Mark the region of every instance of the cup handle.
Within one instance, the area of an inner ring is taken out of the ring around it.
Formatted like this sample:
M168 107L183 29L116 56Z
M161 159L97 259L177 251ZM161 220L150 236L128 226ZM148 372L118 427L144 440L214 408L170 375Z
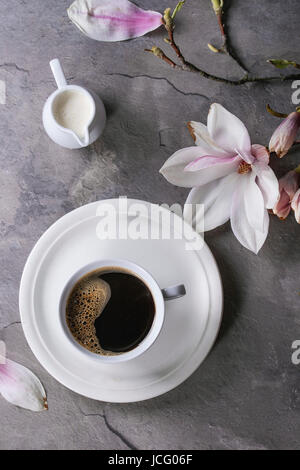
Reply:
M50 61L50 67L52 71L54 77L58 88L63 88L68 85L63 71L60 63L59 59L56 58Z
M170 300L179 298L185 295L186 295L186 290L184 285L182 284L179 285L171 286L167 288L162 289L162 293L164 300Z

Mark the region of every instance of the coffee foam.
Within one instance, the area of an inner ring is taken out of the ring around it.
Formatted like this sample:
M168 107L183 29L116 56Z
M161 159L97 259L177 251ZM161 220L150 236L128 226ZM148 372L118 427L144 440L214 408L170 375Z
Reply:
M110 299L111 293L109 284L98 277L96 272L89 274L78 281L71 292L67 302L66 315L67 324L73 336L80 345L94 353L104 355L114 355L115 353L103 350L96 335L96 330L94 325L95 321L101 314Z

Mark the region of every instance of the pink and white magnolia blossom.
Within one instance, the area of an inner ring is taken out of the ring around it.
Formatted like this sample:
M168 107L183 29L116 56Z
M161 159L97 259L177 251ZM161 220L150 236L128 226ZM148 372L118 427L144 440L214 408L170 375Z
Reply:
M7 358L5 354L5 343L0 340L0 394L9 402L17 406L25 408L36 412L46 410L48 409L47 400L44 388L39 379L28 369L21 365Z
M294 170L287 173L279 179L279 196L277 201L273 209L273 213L283 220L289 215L291 208L291 204L295 194L299 187L299 174Z
M275 152L278 157L281 158L286 155L288 151L293 144L295 140L297 134L300 127L300 111L296 111L289 114L281 123L276 129L273 134L270 140L269 144L269 148L270 152Z
M178 186L193 187L185 203L204 204L204 231L211 230L223 224L230 219L232 229L236 237L243 246L257 254L268 235L269 219L267 208L273 208L278 198L278 180L269 165L269 152L263 145L251 145L249 134L244 124L236 117L219 104L213 103L210 108L206 125L196 122L190 122L189 127L195 141L196 146L185 148L174 153L165 163L160 171L169 182Z

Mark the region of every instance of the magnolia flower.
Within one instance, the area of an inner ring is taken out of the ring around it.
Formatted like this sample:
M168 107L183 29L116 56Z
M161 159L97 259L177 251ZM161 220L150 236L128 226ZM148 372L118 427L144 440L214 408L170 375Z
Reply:
M300 187L295 194L292 200L291 205L292 209L294 210L295 216L297 223L300 223Z
M67 12L70 19L84 34L93 39L100 41L120 41L144 35L162 25L162 16L159 12L143 10L127 0L76 0L69 8Z
M30 370L19 364L5 357L4 350L4 343L0 341L0 346L3 345L0 349L0 392L7 401L15 405L34 411L40 411L48 409L47 400L44 388L39 380Z
M168 181L176 185L186 187L193 187L185 203L204 203L204 230L211 230L230 219L233 232L242 245L252 251L257 253L265 241L268 231L269 219L267 208L273 208L278 196L278 182L276 176L268 165L269 161L269 154L266 148L260 145L251 145L249 134L243 123L236 117L219 104L212 104L208 116L207 125L195 122L189 122L189 128L197 146L182 149L174 153L166 162L160 171Z
M279 217L280 219L284 219L288 216L291 209L291 203L296 192L299 186L299 176L295 170L291 170L285 175L279 179L279 196L277 201L273 209L273 213Z
M296 111L289 114L276 129L273 134L270 140L269 147L270 152L276 152L276 155L280 158L287 154L288 151L293 144L300 126L300 111Z

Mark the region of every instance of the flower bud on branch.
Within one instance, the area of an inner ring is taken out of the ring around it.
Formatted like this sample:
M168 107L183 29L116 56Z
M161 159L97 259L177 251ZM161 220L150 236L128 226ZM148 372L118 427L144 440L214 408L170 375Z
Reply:
M171 15L171 8L166 8L164 12L163 19L165 26L165 28L168 30L166 31L173 30L174 26L173 19Z
M211 44L209 42L207 45L210 50L215 53L217 53L224 52L222 51Z
M167 56L165 54L161 49L156 46L154 46L150 49L145 49L146 52L150 52L151 53L155 56L163 60L171 66L171 67L176 68L177 66L177 64Z
M221 10L222 12L223 4L223 0L211 0L212 6L216 14L216 15L220 14Z
M300 69L300 64L298 64L294 61L291 61L283 59L268 59L267 62L271 64L277 68L282 69L283 69L289 66L292 66L296 68Z
M162 58L162 57L164 54L162 50L156 46L154 46L149 50L146 51L151 52L156 56L160 58Z

